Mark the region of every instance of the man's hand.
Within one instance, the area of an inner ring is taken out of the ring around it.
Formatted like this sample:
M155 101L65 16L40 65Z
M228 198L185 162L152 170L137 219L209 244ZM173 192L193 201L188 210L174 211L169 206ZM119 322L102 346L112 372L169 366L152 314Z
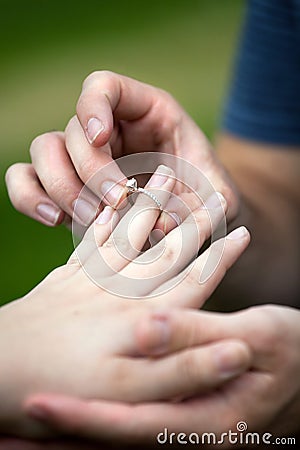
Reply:
M161 314L160 319L169 330L169 338L162 353L180 351L187 346L204 345L225 339L239 339L248 344L252 352L252 365L248 371L216 391L205 395L174 403L157 402L152 404L131 405L126 403L88 402L73 398L44 395L28 398L26 406L28 413L38 418L44 423L50 424L60 432L101 439L105 438L111 441L156 443L156 436L167 428L169 433L199 433L212 432L218 435L229 430L236 431L236 426L239 421L246 421L249 432L268 432L278 436L288 435L292 436L299 432L300 394L300 358L299 354L300 338L299 324L300 312L291 308L274 306L262 306L232 314L220 314L192 311L167 311ZM144 353L148 354L154 342L160 339L154 326L155 318L153 316L139 324L139 341L143 343Z
M75 220L84 225L90 224L93 218L92 213L100 198L107 204L117 208L126 194L125 185L126 177L113 161L121 156L144 152L166 153L182 158L190 163L206 177L214 189L222 193L226 199L228 206L227 217L231 219L237 214L238 202L234 187L203 133L171 95L162 90L127 77L110 72L93 72L85 79L77 107L77 115L71 119L64 133L58 132L47 133L33 140L30 151L32 160L31 164L15 164L8 170L6 178L10 198L16 209L45 224L51 226L59 224L63 221L69 222L74 212L74 204L82 188L96 172L100 174L96 183L91 183L77 209ZM181 182L175 186L174 193L180 197L185 191L185 183L189 184L191 174L188 169L180 178ZM175 226L169 216L162 215L156 227L166 231ZM182 219L178 205L171 199L165 210L176 214ZM209 196L202 182L199 178L199 192L204 200ZM169 164L162 159L161 163Z

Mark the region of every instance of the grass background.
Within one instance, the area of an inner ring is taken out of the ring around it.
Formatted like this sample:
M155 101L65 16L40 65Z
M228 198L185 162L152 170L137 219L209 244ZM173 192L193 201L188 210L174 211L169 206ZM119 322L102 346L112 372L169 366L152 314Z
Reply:
M151 0L90 0L86 2L63 0L0 0L0 124L1 140L0 163L0 230L1 242L0 275L1 279L0 304L23 295L35 285L53 268L64 263L72 250L71 233L62 227L51 229L39 224L15 211L9 202L4 182L4 175L8 166L17 161L29 161L28 147L35 136L51 129L62 129L74 112L82 81L93 70L107 69L128 75L159 86L169 91L177 98L211 139L219 121L244 7L244 0Z

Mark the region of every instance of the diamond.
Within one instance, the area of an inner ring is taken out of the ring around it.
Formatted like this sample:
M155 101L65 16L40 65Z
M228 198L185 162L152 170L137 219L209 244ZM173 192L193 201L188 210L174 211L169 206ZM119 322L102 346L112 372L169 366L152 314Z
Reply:
M134 178L132 178L127 181L126 186L130 192L132 192L136 191L138 186L137 185L137 180Z

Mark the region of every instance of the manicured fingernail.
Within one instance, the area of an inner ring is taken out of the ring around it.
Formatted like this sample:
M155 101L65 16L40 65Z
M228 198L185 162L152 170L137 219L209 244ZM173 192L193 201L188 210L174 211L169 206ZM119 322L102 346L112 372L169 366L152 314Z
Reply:
M106 206L101 213L100 213L95 222L98 224L104 224L108 223L111 219L115 211L112 207L108 206Z
M90 203L85 200L81 199L78 199L73 202L74 216L75 221L78 221L81 225L86 226L90 225L93 220L94 220L97 210L97 208Z
M151 352L153 355L157 355L165 353L168 349L168 345L170 338L170 329L168 321L165 317L155 316L154 316L152 320L151 326L151 330L155 335L157 339L156 345L152 348Z
M148 187L160 187L164 185L168 179L168 175L171 175L173 171L168 167L163 165L160 165L152 176L147 184Z
M36 210L38 214L41 218L47 222L52 225L56 224L61 213L61 210L49 204L41 204L37 205Z
M86 134L89 142L90 144L94 144L93 143L99 135L104 129L104 125L103 125L102 121L97 118L93 117L94 118L90 118L87 124L86 130Z
M246 227L244 226L242 226L234 230L230 233L228 234L227 239L233 239L231 240L241 239L247 236L248 235L248 231Z
M222 206L226 205L226 201L223 195L219 192L215 192L207 199L202 208L205 209L214 209L219 208Z
M108 180L108 181L103 182L101 186L101 190L102 194L108 203L113 207L114 207L119 204L120 200L124 195L125 189L124 187L112 181Z
M245 370L245 361L244 352L241 356L240 347L238 349L236 344L221 343L216 345L214 351L214 355L215 361L219 375L220 379L224 380L233 378L241 373Z

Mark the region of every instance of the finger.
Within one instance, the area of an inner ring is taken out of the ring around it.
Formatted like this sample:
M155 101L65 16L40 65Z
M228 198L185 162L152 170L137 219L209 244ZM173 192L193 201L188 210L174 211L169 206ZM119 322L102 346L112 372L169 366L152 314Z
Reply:
M84 82L82 91L77 104L77 114L87 139L89 143L96 147L100 147L108 143L113 130L113 115L116 119L129 120L136 120L144 116L151 108L154 101L154 95L155 89L150 86L130 78L107 71L95 72L88 76Z
M6 182L10 199L15 208L22 213L48 226L55 226L61 223L64 219L64 212L47 194L42 187L39 181L32 164L18 163L9 168L6 173Z
M100 213L93 224L86 232L83 239L69 258L68 264L77 266L79 268L84 267L87 272L88 269L87 262L95 250L95 246L97 248L105 243L115 228L119 220L119 216L118 211L107 205ZM101 271L101 267L97 267L97 269L101 274L101 276L105 275ZM94 259L90 264L94 265Z
M167 348L176 351L186 346L184 345L203 345L221 339L241 339L249 345L253 354L253 369L263 372L269 372L276 369L276 354L281 348L281 354L287 346L285 339L286 335L286 328L281 326L285 321L284 312L284 308L280 307L279 312L276 307L267 305L251 308L230 314L218 314L214 313L183 311L179 314L175 311L158 312L160 321L166 324L166 328L171 331L162 334L159 339L166 340L166 334L170 337L168 341L171 345ZM149 332L149 347L152 340L157 342L158 336L154 339L153 333ZM176 318L177 325L173 327L172 322L173 312ZM182 326L182 332L178 331Z
M99 201L97 197L87 189L80 195L80 199L76 201L83 188L83 184L76 173L65 146L65 139L63 133L54 132L41 135L32 142L30 152L34 168L40 181L50 198L65 212L72 217L76 202L76 208L74 218L80 224L86 226L90 224L95 216Z
M175 398L185 398L206 393L221 386L225 382L238 376L249 368L251 361L251 352L245 343L239 340L222 340L224 341L208 344L201 347L189 348L162 358L151 360L137 359L129 362L127 377L122 380L118 379L118 384L115 390L116 398L111 399L133 402L167 400L171 400ZM134 392L128 388L128 379L131 379L134 387Z
M159 230L163 233L157 233L159 240L177 226L181 224L191 212L201 207L202 203L200 197L195 193L183 193L178 196L174 196L170 198L164 210L158 219L155 225L154 230Z
M126 178L112 158L108 145L99 149L93 148L87 141L84 134L77 117L73 117L69 122L66 129L66 146L72 162L81 181L99 198L107 204L113 207L119 206L126 197L127 191L125 187L126 182Z
M200 208L192 213L181 225L167 234L163 240L130 263L120 272L120 276L124 279L124 292L135 292L135 295L143 296L153 291L156 293L155 289L159 287L177 275L195 257L202 245L225 216L226 202L223 196L218 193L214 193L206 203L206 207Z
M216 241L202 254L184 271L180 274L159 287L153 294L165 293L164 297L159 299L160 304L164 304L170 306L200 308L215 290L229 269L237 260L246 249L250 241L250 235L248 231L245 227L240 227L232 232L225 238Z
M175 403L157 402L134 405L118 402L96 401L86 401L70 397L50 395L42 395L34 397L28 400L25 406L27 412L33 417L47 423L59 431L93 439L105 438L112 442L148 442L154 444L163 442L157 440L159 434L167 430L179 432L199 432L199 434L206 432L215 432L217 435L231 428L232 421L231 407L217 391L213 396L204 396L197 399L188 400L182 403ZM216 410L221 420L215 422Z
M114 423L117 429L119 424L128 420L131 412L131 407L121 403L102 401L88 401L77 398L54 394L39 394L31 396L27 399L24 405L25 412L31 417L41 422L49 425L59 433L77 435L75 436L90 438L90 439L113 438L114 433L107 433L108 427Z
M136 337L137 345L140 354L147 355L153 355L162 354L180 351L188 346L205 345L220 339L242 339L250 345L254 356L253 367L265 368L267 356L273 353L272 348L274 344L274 325L271 318L268 317L268 311L260 307L229 314L214 313L203 311L196 311L172 309L160 309L141 320L136 329ZM260 339L253 338L257 333L258 328L260 331Z
M85 241L82 242L82 246L78 248L77 254L84 253L80 259L85 261L84 269L89 273L93 274L93 278L97 277L97 272L102 277L106 277L117 273L140 253L158 216L160 211L153 199L144 194L140 193L133 207L127 212L111 234L109 238L106 242L99 246L99 242L94 241L94 251L88 256L89 248L85 246ZM175 183L174 172L166 166L159 166L147 185L147 191L154 193L163 208L169 197Z

